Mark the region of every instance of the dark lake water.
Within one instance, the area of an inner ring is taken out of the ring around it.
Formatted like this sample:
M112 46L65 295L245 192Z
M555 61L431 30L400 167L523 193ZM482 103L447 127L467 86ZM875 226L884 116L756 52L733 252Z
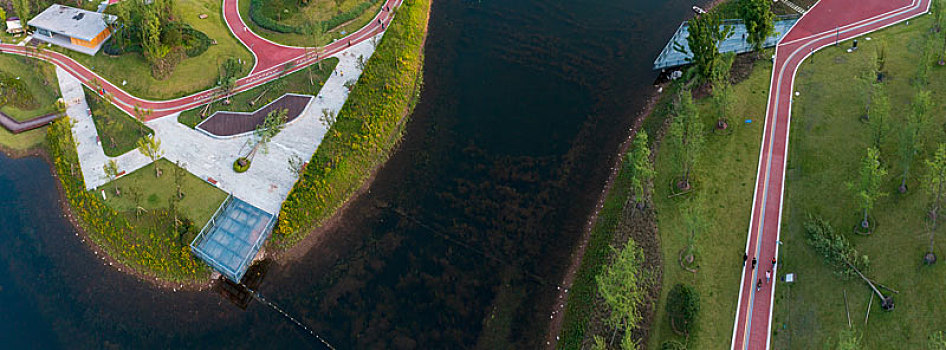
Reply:
M354 201L336 229L332 230L302 258L273 266L260 289L262 294L308 324L337 348L537 348L543 341L549 313L570 254L602 188L618 146L652 88L651 62L694 3L680 0L479 1L435 0L426 50L425 88L402 146L378 175L369 192ZM175 293L156 290L106 265L84 246L62 214L49 166L39 158L10 159L0 154L0 306L0 343L5 348L21 348L320 347L319 343L267 307L254 302L244 312L213 293Z

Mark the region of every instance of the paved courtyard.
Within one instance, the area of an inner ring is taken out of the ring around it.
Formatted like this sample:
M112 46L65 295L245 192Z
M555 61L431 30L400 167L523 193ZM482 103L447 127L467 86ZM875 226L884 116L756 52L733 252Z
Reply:
M366 40L332 56L339 59L336 70L327 80L317 97L313 99L299 117L287 125L268 145L268 152L258 151L248 171L240 174L233 171L232 165L237 158L248 153L253 144L251 135L223 138L213 137L177 122L178 113L146 122L160 141L165 158L182 166L191 173L203 179L213 182L224 191L272 214L277 214L298 176L291 171L289 161L294 154L307 162L317 149L328 129L319 121L323 108L337 113L348 98L348 89L343 85L350 80L357 80L361 73L357 63L359 55L367 60L374 51L374 40ZM60 68L56 68L64 98L69 104L67 114L75 121L73 131L86 188L90 190L100 187L108 181L104 174L104 166L109 159L114 159L118 163L120 172L130 173L152 162L137 150L112 158L107 157L97 141L97 133L80 85L78 80Z

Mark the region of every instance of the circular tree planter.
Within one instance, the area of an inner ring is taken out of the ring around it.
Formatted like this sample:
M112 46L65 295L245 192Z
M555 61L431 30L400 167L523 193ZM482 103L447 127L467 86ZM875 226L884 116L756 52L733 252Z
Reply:
M238 173L242 173L247 171L250 166L250 160L245 157L239 157L233 164L233 170Z
M695 274L699 271L699 267L696 263L696 258L692 251L685 246L679 253L679 263L682 268L687 271Z
M937 261L937 257L934 252L929 252L924 255L924 256L923 260L926 265L930 266L936 263Z
M863 226L863 219L861 216L855 225L854 224L853 232L858 235L869 236L876 230L877 226L876 222L872 216L868 216L868 226L866 227Z

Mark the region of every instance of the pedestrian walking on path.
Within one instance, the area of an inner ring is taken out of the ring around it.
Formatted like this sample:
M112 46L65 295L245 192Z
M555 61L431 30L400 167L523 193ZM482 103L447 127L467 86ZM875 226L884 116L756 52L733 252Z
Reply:
M753 257L751 265L752 265L752 269L754 270L756 266L757 262L757 258L755 257Z
M771 279L771 270L765 272L767 273L765 274L766 278L766 283L770 283Z
M760 277L757 282L756 289L757 292L761 290L762 285L762 281Z
M773 256L772 261L772 268L774 269L776 265L776 260Z
M747 253L744 253L744 257L743 261L744 267L747 262L748 257Z

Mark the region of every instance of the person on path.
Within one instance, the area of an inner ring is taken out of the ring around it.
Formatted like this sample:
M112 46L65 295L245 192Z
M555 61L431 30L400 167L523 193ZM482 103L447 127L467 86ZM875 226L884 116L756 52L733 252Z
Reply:
M772 260L772 268L774 269L776 265L776 258L773 257Z
M744 265L744 267L747 262L748 257L747 253L744 253L744 262L743 260Z
M760 277L757 282L756 290L757 292L761 290L762 285L762 281Z
M757 262L757 258L755 257L753 257L751 265L752 265L752 269L754 270L756 266Z
M767 271L766 272L765 274L766 278L766 283L769 283L771 280L771 270Z

